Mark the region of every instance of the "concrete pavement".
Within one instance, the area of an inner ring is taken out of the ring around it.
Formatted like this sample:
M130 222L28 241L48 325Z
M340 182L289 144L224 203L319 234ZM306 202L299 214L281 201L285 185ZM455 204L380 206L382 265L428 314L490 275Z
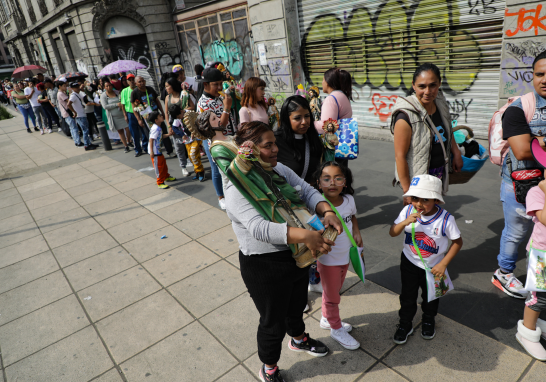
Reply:
M151 176L149 157L135 158L121 150L85 152L61 134L27 134L20 117L0 123L0 148L2 155L0 182L0 381L255 381L260 364L256 351L257 313L238 272L237 242L225 213L218 209L211 182L198 183L185 178L175 182L172 190L159 190ZM361 157L350 164L354 172L359 224L366 244L368 280L364 285L351 272L344 285L340 308L342 318L355 327L353 334L362 344L357 351L347 351L329 338L329 332L320 329L320 294L310 293L311 311L304 316L311 335L324 341L332 350L327 357L318 359L284 350L279 364L288 381L427 381L433 379L479 381L542 381L546 366L529 358L514 342L515 324L523 309L523 302L507 298L488 281L495 268L502 215L499 211L497 167L487 166L466 186L453 186L445 206L456 218L466 244L449 269L457 290L442 299L436 337L432 342L421 339L419 328L404 347L392 343L398 311L400 238L388 238L388 227L401 209L399 191L389 186L392 175L392 143L364 141ZM179 178L178 160L169 159L170 173ZM520 259L517 271L524 273Z

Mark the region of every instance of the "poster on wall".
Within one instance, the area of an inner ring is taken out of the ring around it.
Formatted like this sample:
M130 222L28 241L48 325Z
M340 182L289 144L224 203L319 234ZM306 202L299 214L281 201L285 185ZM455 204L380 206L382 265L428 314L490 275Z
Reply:
M177 10L184 9L186 8L184 0L175 0L176 8Z
M41 59L41 61L46 62L47 62L47 59L44 46L43 44L43 40L41 37L36 39L36 44L37 44Z
M267 65L267 60L266 53L265 44L257 44L258 51L259 55L259 59L260 65Z

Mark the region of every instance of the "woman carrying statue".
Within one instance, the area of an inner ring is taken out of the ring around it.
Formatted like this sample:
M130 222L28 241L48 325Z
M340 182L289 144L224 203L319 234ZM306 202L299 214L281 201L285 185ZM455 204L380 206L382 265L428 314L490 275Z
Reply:
M415 175L429 174L441 178L443 185L443 193L447 193L449 181L449 172L452 168L455 172L459 172L463 165L461 153L453 137L449 107L445 98L440 91L442 77L439 69L436 65L429 63L424 63L414 71L412 86L414 94L408 97L398 97L392 113L391 131L394 135L395 165L395 178L393 185L399 184L405 194L408 190L412 179ZM407 196L404 200L404 205L411 203L411 198Z
M309 215L308 210L324 217L324 225L328 231L342 233L341 223L321 194L287 167L277 161L278 150L274 133L265 123L254 121L243 125L236 135L234 141L214 141L210 152L229 180L225 186L226 209L239 243L239 255L241 275L260 315L260 321L257 334L259 359L264 363L258 374L263 381L283 382L277 363L280 357L283 338L287 333L291 338L288 346L290 350L307 353L315 357L326 356L329 350L322 342L312 339L306 331L302 313L307 301L308 267L299 268L295 259L304 245L311 251L329 252L334 242L322 236L322 232L299 228L293 223Z

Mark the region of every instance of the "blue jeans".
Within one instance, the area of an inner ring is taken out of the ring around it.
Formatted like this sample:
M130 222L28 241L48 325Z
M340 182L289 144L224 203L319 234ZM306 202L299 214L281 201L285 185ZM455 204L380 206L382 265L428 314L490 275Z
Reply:
M24 118L24 123L27 129L29 129L28 118L30 117L35 128L36 128L36 120L34 112L32 106L31 107L29 102L28 105L27 109L20 105L18 105L18 108L21 112Z
M211 167L212 179L214 187L216 191L218 197L224 197L223 190L222 179L220 171L217 165L212 159L212 157L210 153L209 144L207 139L202 141L204 149L209 161Z
M76 145L78 145L82 142L79 135L78 124L83 131L84 145L88 147L91 143L88 130L88 123L86 117L82 117L76 118L68 117L65 119L69 126L72 137Z
M521 209L525 215L526 208L525 204L518 203L515 198L514 190L512 185L502 181L501 186L500 197L503 207L505 226L502 233L500 245L500 252L497 258L499 266L504 271L512 272L516 267L516 263L518 255L518 248L524 239L529 229L533 224L532 220L527 219L520 215L516 210Z
M40 130L41 129L45 129L47 124L47 118L43 109L41 105L39 106L34 106L32 107L36 118L38 122Z
M147 151L147 134L145 134L143 130L141 134L141 128L136 117L135 117L134 113L127 112L128 122L130 132L133 138L134 143L135 147L135 153L139 153L143 151L143 147L145 152ZM141 137L142 139L142 145L141 142Z

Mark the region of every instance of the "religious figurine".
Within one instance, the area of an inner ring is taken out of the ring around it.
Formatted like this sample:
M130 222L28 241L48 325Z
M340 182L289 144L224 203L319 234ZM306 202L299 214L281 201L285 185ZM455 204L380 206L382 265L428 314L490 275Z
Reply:
M329 119L324 122L323 129L325 133L324 136L324 145L329 149L334 149L339 144L339 140L335 133L339 127L338 122L332 119Z
M321 101L319 95L319 90L317 86L312 86L308 91L310 107L315 121L320 121L321 119Z
M269 118L269 125L272 130L275 131L278 129L279 125L280 118L278 110L276 106L275 107L276 100L272 97L270 97L267 102L268 106L268 111L267 111Z
M195 137L202 140L210 139L211 141L220 140L225 140L226 138L223 133L224 128L219 125L220 120L213 111L208 110L199 114L193 111L186 111L184 117L184 123Z

